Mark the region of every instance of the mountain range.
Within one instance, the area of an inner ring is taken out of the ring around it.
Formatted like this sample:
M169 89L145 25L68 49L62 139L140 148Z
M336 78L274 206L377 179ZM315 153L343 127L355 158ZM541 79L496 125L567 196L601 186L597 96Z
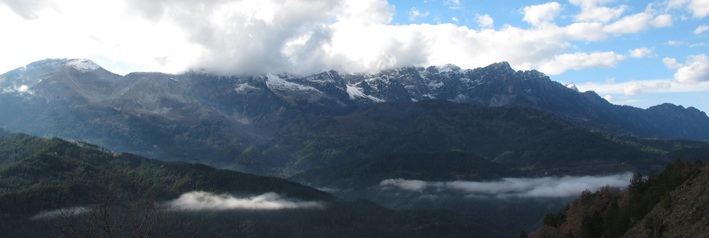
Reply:
M538 71L514 71L505 61L481 68L464 70L454 65L401 68L366 74L346 74L330 71L304 76L291 75L221 76L194 71L176 75L157 73L131 73L123 76L112 73L87 59L46 59L0 75L0 127L35 135L87 141L115 151L131 152L162 160L196 162L253 173L286 177L314 168L334 165L355 159L400 151L417 151L440 152L460 150L522 170L532 170L533 174L596 173L603 170L587 164L619 169L651 169L652 164L661 165L669 159L661 157L684 146L661 146L654 151L625 143L620 150L609 150L617 137L698 140L709 140L709 117L697 109L665 104L645 109L610 104L593 92L581 92L553 81ZM609 155L602 151L633 151L625 155ZM583 155L572 164L561 162L577 155ZM631 162L631 158L651 157L641 162ZM598 145L587 145L595 140ZM563 143L546 143L555 140Z

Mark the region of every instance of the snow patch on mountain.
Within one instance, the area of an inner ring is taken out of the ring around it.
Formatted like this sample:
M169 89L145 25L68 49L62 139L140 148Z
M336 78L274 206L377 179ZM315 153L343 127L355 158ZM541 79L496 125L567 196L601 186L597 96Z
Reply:
M444 82L440 82L430 81L427 86L430 88L428 89L434 90L440 88L444 86Z
M369 95L365 94L362 89L353 85L347 85L347 89L346 90L351 100L353 100L357 98L365 98L369 99L374 102L378 103L386 101Z
M575 83L572 82L564 85L565 86L568 88L576 91L579 92L579 89L576 87Z
M72 67L82 72L87 72L99 69L102 67L92 61L87 59L76 59L68 62L64 65Z
M237 92L246 92L252 90L256 90L257 88L252 86L247 83L243 83L241 84L237 84L237 86L234 90Z
M313 91L318 93L322 93L315 88L308 86L297 84L298 83L289 82L275 75L269 74L268 73L266 83L267 87L272 90L287 91Z

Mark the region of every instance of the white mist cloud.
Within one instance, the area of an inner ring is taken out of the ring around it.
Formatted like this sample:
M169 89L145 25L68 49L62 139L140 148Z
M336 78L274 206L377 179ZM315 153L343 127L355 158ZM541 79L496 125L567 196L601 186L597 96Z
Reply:
M324 203L316 201L295 201L286 199L275 193L266 193L258 196L246 198L239 198L224 194L220 195L199 191L182 194L178 199L165 203L168 205L183 210L191 211L214 210L270 210L293 209L320 209L325 207Z
M320 201L297 201L284 198L277 194L272 192L253 197L241 198L226 194L217 194L201 191L195 191L182 194L179 198L164 203L167 212L184 211L207 211L240 210L271 210L294 209L321 209L325 208L325 203ZM41 219L51 219L66 215L71 215L76 216L84 214L90 211L93 207L73 207L41 212L31 217L32 220Z
M392 179L383 180L378 186L384 190L399 189L414 192L432 194L450 192L455 192L462 193L469 196L488 196L501 198L510 197L519 197L523 198L536 197L544 197L549 198L577 196L583 191L587 189L594 190L606 185L618 187L626 187L634 174L629 173L607 176L576 176L554 177L530 178L504 178L500 181L484 182L459 181L445 182L432 182L416 180Z
M90 209L85 207L74 207L70 208L65 208L48 211L44 211L39 213L35 215L30 218L31 220L48 219L53 219L62 216L75 216L83 214L89 212Z

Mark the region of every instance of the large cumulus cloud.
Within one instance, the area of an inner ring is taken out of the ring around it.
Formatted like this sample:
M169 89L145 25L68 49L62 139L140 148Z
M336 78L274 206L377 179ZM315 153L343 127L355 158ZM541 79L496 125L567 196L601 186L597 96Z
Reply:
M505 25L495 28L494 19L487 14L482 28L476 29L450 24L420 24L400 25L390 24L397 9L385 0L208 0L202 1L180 0L110 0L98 2L89 0L35 0L43 4L27 4L12 0L2 0L0 6L0 21L9 23L0 27L3 32L27 32L17 37L6 39L0 50L18 57L13 59L2 58L0 63L33 61L45 57L78 57L97 58L101 61L122 62L127 66L142 67L150 71L179 72L191 69L203 69L221 74L256 74L289 72L303 74L332 69L348 72L365 72L404 66L422 66L452 63L465 68L482 67L494 62L507 61L516 69L540 69L550 75L560 74L568 70L592 67L614 67L627 56L613 52L569 52L575 40L601 41L612 37L670 25L672 19L650 10L622 18L627 6L605 7L611 1L589 0L572 0L569 7L578 9L574 24L558 26L553 20L561 12L562 4L554 2L520 8L520 20L529 22L531 27L527 28Z

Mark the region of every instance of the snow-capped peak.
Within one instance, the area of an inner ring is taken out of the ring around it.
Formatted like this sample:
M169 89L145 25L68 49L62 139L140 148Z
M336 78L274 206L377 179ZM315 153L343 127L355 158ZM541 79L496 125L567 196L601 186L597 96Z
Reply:
M75 60L71 60L64 65L69 66L70 66L82 72L87 72L99 69L102 67L92 61L87 59L73 59Z
M576 87L575 83L572 82L564 85L565 86L568 88L576 91L579 92L579 89Z

